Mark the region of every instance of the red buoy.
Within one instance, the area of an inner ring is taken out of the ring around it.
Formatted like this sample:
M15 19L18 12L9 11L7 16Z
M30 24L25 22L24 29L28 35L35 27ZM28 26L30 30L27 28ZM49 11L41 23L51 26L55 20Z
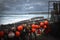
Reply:
M0 31L0 37L3 37L4 36L4 32L2 31Z
M23 30L23 25L22 27L21 25L17 27L18 32L19 31Z
M48 25L49 22L46 20L44 22L45 25Z
M32 29L33 34L36 30L37 29L32 28Z
M18 37L20 36L20 32L18 31L17 30L15 34L17 38Z
M36 26L36 30L37 29L40 27L38 25L34 25Z
M32 28L36 28L35 24L32 24Z
M39 28L37 31L37 34L41 34L41 32Z
M44 26L44 23L42 22L40 22L40 26Z
M42 28L40 26L37 28Z
M44 29L47 28L46 24L45 26L44 24Z

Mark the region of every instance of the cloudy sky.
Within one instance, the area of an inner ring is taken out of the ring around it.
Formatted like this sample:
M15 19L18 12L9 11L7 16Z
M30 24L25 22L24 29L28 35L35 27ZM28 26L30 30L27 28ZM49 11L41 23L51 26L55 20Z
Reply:
M24 12L22 13L28 12L41 11L48 11L48 1L50 0L0 0L0 11L4 11L2 12L6 13L4 12L8 13L12 12L10 13L17 13L20 12L18 13ZM57 1L59 0L55 0ZM54 0L52 0L52 1L53 1Z
M40 11L38 12L43 12L47 11L48 13L48 2L49 0L4 0L0 0L0 16L1 16L1 14L7 15L6 14L6 13L9 14L15 13L13 14L17 13L21 13L19 14L24 13L22 14L26 13ZM0 23L1 24L5 24L14 23L19 21L28 19L34 17L40 16L44 16L46 18L47 17L47 13L46 15L13 15L13 18L12 15L4 16L6 17L0 17ZM51 0L49 1L59 1L57 0Z

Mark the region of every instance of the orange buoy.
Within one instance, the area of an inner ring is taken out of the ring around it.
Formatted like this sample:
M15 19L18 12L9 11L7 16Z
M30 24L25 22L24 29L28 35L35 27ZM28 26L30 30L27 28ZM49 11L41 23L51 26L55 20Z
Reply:
M44 29L47 28L46 24L45 26L44 24Z
M17 27L18 32L19 31L23 30L23 26L21 25Z
M37 29L32 28L32 29L33 34L36 30Z
M49 22L46 20L44 22L45 25L48 25Z
M42 22L40 22L40 26L44 26L44 23Z
M18 31L17 30L15 34L17 38L18 37L20 36L20 32Z
M0 31L0 37L3 37L4 36L4 32L2 31Z

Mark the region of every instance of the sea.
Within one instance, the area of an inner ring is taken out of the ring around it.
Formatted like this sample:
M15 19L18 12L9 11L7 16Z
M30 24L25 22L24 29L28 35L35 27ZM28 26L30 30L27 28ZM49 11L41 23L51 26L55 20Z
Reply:
M48 14L25 14L21 15L22 14L18 15L0 15L0 25L3 24L10 24L15 23L21 21L30 19L35 17L39 17L43 16L44 18L48 18Z

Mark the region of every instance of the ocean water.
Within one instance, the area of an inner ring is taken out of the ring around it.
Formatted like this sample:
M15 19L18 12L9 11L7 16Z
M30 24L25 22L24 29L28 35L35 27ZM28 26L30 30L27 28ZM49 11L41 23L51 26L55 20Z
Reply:
M28 14L26 15L6 15L0 16L0 24L8 24L15 23L21 21L30 19L34 17L37 17L44 16L44 18L48 18L48 14L36 14L38 15L34 14Z

